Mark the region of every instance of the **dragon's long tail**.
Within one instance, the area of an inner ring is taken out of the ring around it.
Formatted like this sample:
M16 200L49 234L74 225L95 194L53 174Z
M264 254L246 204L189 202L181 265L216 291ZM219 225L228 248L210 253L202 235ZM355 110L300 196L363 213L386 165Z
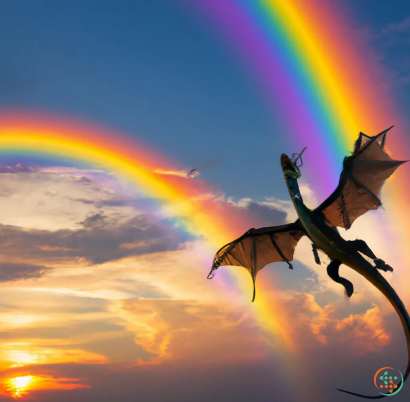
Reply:
M407 368L405 373L403 377L403 383L405 382L410 373L410 318L408 313L403 303L395 291L386 280L378 271L375 275L365 277L375 286L379 289L390 302L398 314L403 326L406 338L407 345L408 359ZM374 396L369 396L363 395L340 389L338 389L339 391L356 396L367 399L380 399L385 397L384 395ZM398 385L399 388L402 384L401 382Z

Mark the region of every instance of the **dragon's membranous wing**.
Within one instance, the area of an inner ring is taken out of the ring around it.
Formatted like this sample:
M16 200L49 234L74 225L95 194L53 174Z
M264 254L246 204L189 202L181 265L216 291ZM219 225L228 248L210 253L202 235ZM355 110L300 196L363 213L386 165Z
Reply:
M289 261L292 261L295 248L299 240L304 235L300 221L294 223L285 225L261 228L259 229L251 229L237 239L221 248L215 255L211 271L207 278L210 280L213 276L212 272L220 266L238 266L246 268L250 273L253 279L254 291L253 300L255 297L255 279L258 272L265 266L271 263L283 261L287 262L290 268L293 268Z
M322 212L328 225L349 229L356 219L370 210L374 210L381 206L380 195L382 187L385 182L404 161L398 161L392 160L384 148L387 133L392 127L373 137L360 133L358 140L356 141L352 155L344 159L343 168L338 187L314 212Z

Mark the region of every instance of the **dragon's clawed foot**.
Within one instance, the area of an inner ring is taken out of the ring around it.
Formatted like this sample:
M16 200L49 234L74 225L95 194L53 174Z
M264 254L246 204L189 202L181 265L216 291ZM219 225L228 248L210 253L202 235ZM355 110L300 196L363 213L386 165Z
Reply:
M393 268L384 262L384 261L380 259L376 259L374 260L375 266L376 268L385 272L389 272L387 271L393 272Z

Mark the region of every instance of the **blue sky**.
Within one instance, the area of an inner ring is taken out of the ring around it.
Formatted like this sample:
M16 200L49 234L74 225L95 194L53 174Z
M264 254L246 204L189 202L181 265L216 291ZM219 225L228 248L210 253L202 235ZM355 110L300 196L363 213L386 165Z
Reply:
M206 180L219 185L234 197L261 197L271 195L286 196L286 189L278 172L278 147L289 153L296 152L282 135L281 117L273 115L254 79L239 61L239 57L223 39L180 1L161 0L149 1L86 1L76 0L46 1L11 1L5 0L0 18L0 32L3 39L0 44L0 105L4 107L22 107L66 114L105 124L126 131L175 159L183 167L194 167L220 156L222 162L206 173ZM387 25L400 23L410 12L410 5L405 1L389 2L362 0L344 3L356 25L380 56L382 62L394 74L403 75L399 65L410 62L406 54L410 45L402 42L390 44L378 37ZM403 111L410 102L407 86L397 85L397 93L403 104Z
M271 159L273 121L254 84L240 66L235 57L212 31L201 25L185 7L165 0L140 2L130 1L111 2L103 1L85 2L76 1L48 2L8 2L8 11L0 17L2 36L8 38L0 44L0 56L5 62L2 66L2 86L1 105L34 108L70 114L122 129L147 142L189 168L222 155L223 161L208 177L216 183L225 183L235 196L245 196L240 180L231 180L232 175L239 176L244 174L258 182L261 176L270 181L268 173L257 172L261 156ZM262 195L262 187L254 189Z
M395 84L392 91L399 100L399 105L403 112L403 117L409 121L407 111L410 104L409 77L410 57L410 31L409 24L410 4L406 1L393 1L389 2L381 1L362 1L350 1L351 16L358 29L363 30L363 40L368 43L379 57L380 64L385 67L385 71L391 76L396 79L391 81Z

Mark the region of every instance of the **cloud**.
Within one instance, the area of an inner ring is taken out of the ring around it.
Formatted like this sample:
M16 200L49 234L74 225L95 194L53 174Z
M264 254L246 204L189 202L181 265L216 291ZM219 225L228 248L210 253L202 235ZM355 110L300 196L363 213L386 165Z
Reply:
M286 222L289 223L293 222L298 219L298 217L293 204L290 199L282 200L275 197L265 197L265 199L259 203L265 205L282 212L286 214ZM306 205L313 209L318 206L318 202L314 192L310 187L308 183L304 182L302 177L300 181L299 186L301 194Z
M44 266L38 265L34 265L19 263L14 263L0 262L0 282L6 282L37 278L41 277L45 273L48 268Z
M12 175L8 174L0 174L0 223L7 225L17 226L27 229L42 229L47 230L74 229L78 227L78 222L82 220L86 215L97 212L96 207L107 215L117 214L120 220L125 217L131 218L139 213L140 206L133 204L131 195L122 190L122 186L118 182L108 175L78 171L60 172L57 168L57 172L42 172L34 171L26 173L18 172Z
M311 383L317 378L339 385L329 372L341 358L347 367L358 367L354 359L365 352L370 360L376 355L385 358L392 349L390 332L386 330L386 312L374 294L352 274L357 291L348 303L342 297L342 288L327 278L325 266L314 264L310 243L306 237L298 244L297 256L306 266L296 262L293 272L282 266L261 272L256 285L264 288L265 305L249 302L252 287L248 271L223 267L214 281L205 280L216 247L176 230L172 219L162 219L157 210L149 214L139 207L141 201L98 171L98 179L85 172L63 172L57 170L52 173L37 172L2 176L2 188L7 190L5 219L10 221L21 209L30 223L0 225L0 257L9 264L37 267L54 266L46 274L31 281L2 283L0 348L3 354L0 360L9 367L3 377L27 372L64 378L82 378L80 383L92 386L90 390L74 390L67 397L61 392L49 391L32 395L42 400L132 400L137 395L144 399L181 401L219 399L244 401L256 395L262 400L272 393L272 379L294 379L294 373L301 369L300 395L291 397L287 390L281 397L290 401L303 400L302 394L313 395ZM252 227L276 225L289 221L293 206L288 202L271 198L256 200L249 198L234 201L221 194L197 191L190 200L194 210L211 217L220 217L235 237ZM374 228L379 224L363 218L359 233L369 232L371 245L379 245ZM293 351L288 351L283 342L283 331L295 347ZM44 222L35 222L31 217L39 208ZM308 187L303 189L306 200L314 196ZM65 217L54 225L58 210ZM169 386L176 387L166 393L160 391ZM330 400L326 392L321 400Z
M8 173L30 173L34 171L34 169L30 166L19 163L18 164L12 165L0 165L0 172L1 174Z
M110 221L99 212L88 216L81 222L82 228L75 230L63 229L55 231L37 230L24 230L15 226L0 225L0 241L5 245L0 252L5 257L17 259L38 260L54 262L75 261L80 262L82 258L85 263L96 264L116 260L126 257L177 249L180 243L184 243L191 236L181 233L175 233L173 227L157 224L151 224L141 217L137 217L121 222Z
M133 365L138 361L148 361L157 357L157 355L146 350L140 345L135 342L135 336L133 333L124 331L118 336L105 339L102 337L98 337L98 339L93 339L87 342L79 343L78 346L88 351L98 354L106 356L111 363Z
M150 352L158 355L158 362L167 359L174 358L179 360L183 359L191 362L200 361L204 364L240 360L252 360L265 356L265 351L257 345L252 348L246 348L255 336L254 322L238 309L220 304L210 303L210 304L193 301L165 300L126 300L117 305L119 314L127 321L126 328L135 333L135 341Z
M313 295L305 293L301 293L286 302L286 308L288 313L294 321L299 333L306 333L306 329L309 329L319 342L341 348L345 348L357 355L362 355L379 350L390 343L390 334L387 329L379 308L374 304L363 313L347 313L345 304L335 303L327 305L323 308L317 304ZM303 345L305 342L298 337L298 343Z
M236 201L229 197L225 199L225 196L214 197L202 200L202 207L205 213L210 215L223 216L225 221L231 228L232 232L236 232L241 235L252 227L271 226L280 225L286 223L287 211L278 203L267 202L267 198L261 201L254 200L250 198L243 198Z
M284 212L270 206L265 205L254 202L249 202L246 207L246 210L255 215L261 220L268 222L272 222L272 225L276 225L278 221L279 222L285 222L287 214Z
M382 353L387 344L379 337L372 336L381 327L376 318L380 313L374 305L362 314L346 314L342 305L325 309L319 307L311 295L301 294L286 301L278 299L273 300L283 311L280 321L286 317L293 327L293 334L298 346L296 353L287 354L280 351L280 343L273 349L266 348L265 337L247 311L217 303L202 303L197 301L161 300L129 300L115 303L118 316L125 320L125 325L130 334L135 334L134 341L137 345L133 356L140 362L131 369L121 365L59 364L41 364L29 367L30 373L44 375L51 373L55 376L83 378L82 382L90 385L92 394L79 393L76 399L88 398L108 401L107 392L112 394L124 391L124 400L135 400L135 393L149 396L152 401L162 399L151 388L160 389L168 386L168 379L176 388L167 388L171 400L189 401L194 394L198 394L198 400L207 400L215 393L221 396L221 383L226 385L226 397L245 402L241 395L248 383L252 385L248 391L254 396L263 388L260 398L272 392L271 376L277 380L281 378L282 384L293 381L295 373L298 368L304 372L299 385L300 395L286 392L285 399L291 401L301 400L301 395L314 395L318 388L322 391L318 400L329 400L334 391L333 387L348 382L348 389L352 389L353 379L364 378L376 355L383 359L389 356ZM103 355L110 355L113 363L123 361L122 347L112 338L95 346L94 353L104 352L107 344L107 351ZM65 395L48 392L43 397L64 400ZM122 338L125 349L133 349L131 337ZM18 375L20 368L3 372L2 376ZM142 354L138 352L138 344L147 351L145 361L141 359ZM340 379L340 367L346 367L347 373ZM357 357L376 350L369 358ZM79 352L73 349L73 360L79 357ZM87 351L91 343L80 344ZM352 342L358 338L359 342L352 347ZM331 386L323 388L323 381ZM338 394L331 400L339 401ZM179 393L180 387L184 387L184 392ZM238 377L247 380L238 382ZM117 360L116 347L120 355ZM379 368L377 358L374 365ZM320 382L313 379L319 376ZM63 355L57 349L57 355Z
M45 346L48 341L55 339L63 339L69 337L73 339L82 339L84 342L90 334L100 334L102 340L106 334L109 334L124 335L120 332L124 332L124 327L120 325L112 323L107 320L90 320L86 321L76 320L66 327L59 326L55 326L53 322L44 322L42 326L37 322L35 326L27 327L16 327L9 331L5 330L0 333L0 339L26 340L27 339L35 340L40 339Z
M148 214L141 211L141 203L124 190L114 178L102 172L91 172L65 168L42 168L46 172L27 167L28 173L18 172L12 175L0 175L0 183L3 195L0 199L0 238L5 246L0 252L0 257L14 263L24 263L34 265L40 265L38 261L53 263L97 264L126 257L177 249L179 244L189 240L191 236L174 230L174 222L165 221L153 213Z
M79 222L86 228L90 228L101 227L105 225L105 216L101 213L94 213L89 215L83 220L85 221Z
M115 400L119 400L123 402L132 402L137 399L147 401L188 402L194 400L200 402L204 402L212 400L223 400L241 402L247 402L251 398L260 401L264 400L272 394L272 378L281 385L275 391L275 397L291 402L295 400L295 390L289 386L288 372L281 367L277 367L268 361L253 361L235 365L222 363L218 365L199 364L188 367L182 367L176 363L168 362L161 365L151 366L124 368L116 366L98 365L78 365L70 364L29 367L35 375L69 378L77 378L81 382L89 385L91 389L75 389L69 392L56 391L40 392L29 392L28 395L45 402L57 401L68 402L74 400L83 402L90 401L109 402ZM21 371L15 370L5 374L17 376Z

